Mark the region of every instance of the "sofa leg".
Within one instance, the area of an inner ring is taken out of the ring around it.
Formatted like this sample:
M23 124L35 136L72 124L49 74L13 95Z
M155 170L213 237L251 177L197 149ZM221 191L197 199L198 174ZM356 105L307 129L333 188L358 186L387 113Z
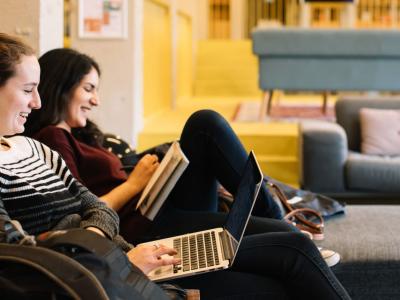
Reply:
M329 91L324 91L323 94L323 98L322 111L325 116L327 113L327 109L328 101Z
M271 111L273 95L274 94L274 90L270 90L268 91L264 91L263 98L261 105L260 112L260 120L263 120L265 115L269 115Z

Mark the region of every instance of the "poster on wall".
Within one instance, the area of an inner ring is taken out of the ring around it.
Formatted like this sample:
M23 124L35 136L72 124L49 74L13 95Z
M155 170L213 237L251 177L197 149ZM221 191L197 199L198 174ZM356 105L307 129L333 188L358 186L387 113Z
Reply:
M127 26L128 0L79 0L79 38L127 38Z

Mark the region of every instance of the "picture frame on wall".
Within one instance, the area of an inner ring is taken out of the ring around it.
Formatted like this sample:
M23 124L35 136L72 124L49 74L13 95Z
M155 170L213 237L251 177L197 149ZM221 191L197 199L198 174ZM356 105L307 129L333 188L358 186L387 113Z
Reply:
M78 0L79 4L78 11L78 31L80 38L107 39L126 39L128 35L128 0Z

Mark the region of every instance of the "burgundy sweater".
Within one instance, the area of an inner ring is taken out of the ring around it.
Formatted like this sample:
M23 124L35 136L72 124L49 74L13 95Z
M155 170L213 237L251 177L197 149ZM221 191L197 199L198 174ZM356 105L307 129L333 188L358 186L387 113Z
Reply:
M90 146L79 141L75 138L67 131L61 128L54 126L49 126L44 128L34 135L34 138L60 153L75 178L77 179L91 191L98 196L103 196L116 187L126 181L127 176L124 170L121 170L122 165L119 158L102 147L98 147Z

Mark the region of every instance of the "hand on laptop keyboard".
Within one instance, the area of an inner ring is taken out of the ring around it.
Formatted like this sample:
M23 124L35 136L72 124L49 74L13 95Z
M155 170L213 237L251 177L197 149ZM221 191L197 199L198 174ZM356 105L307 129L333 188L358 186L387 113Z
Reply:
M160 266L175 265L179 264L181 260L173 256L177 254L176 250L167 247L163 245L153 244L154 245L148 244L146 245L140 245L134 248L127 253L129 260L134 264L146 274L147 274L154 269L160 267Z

